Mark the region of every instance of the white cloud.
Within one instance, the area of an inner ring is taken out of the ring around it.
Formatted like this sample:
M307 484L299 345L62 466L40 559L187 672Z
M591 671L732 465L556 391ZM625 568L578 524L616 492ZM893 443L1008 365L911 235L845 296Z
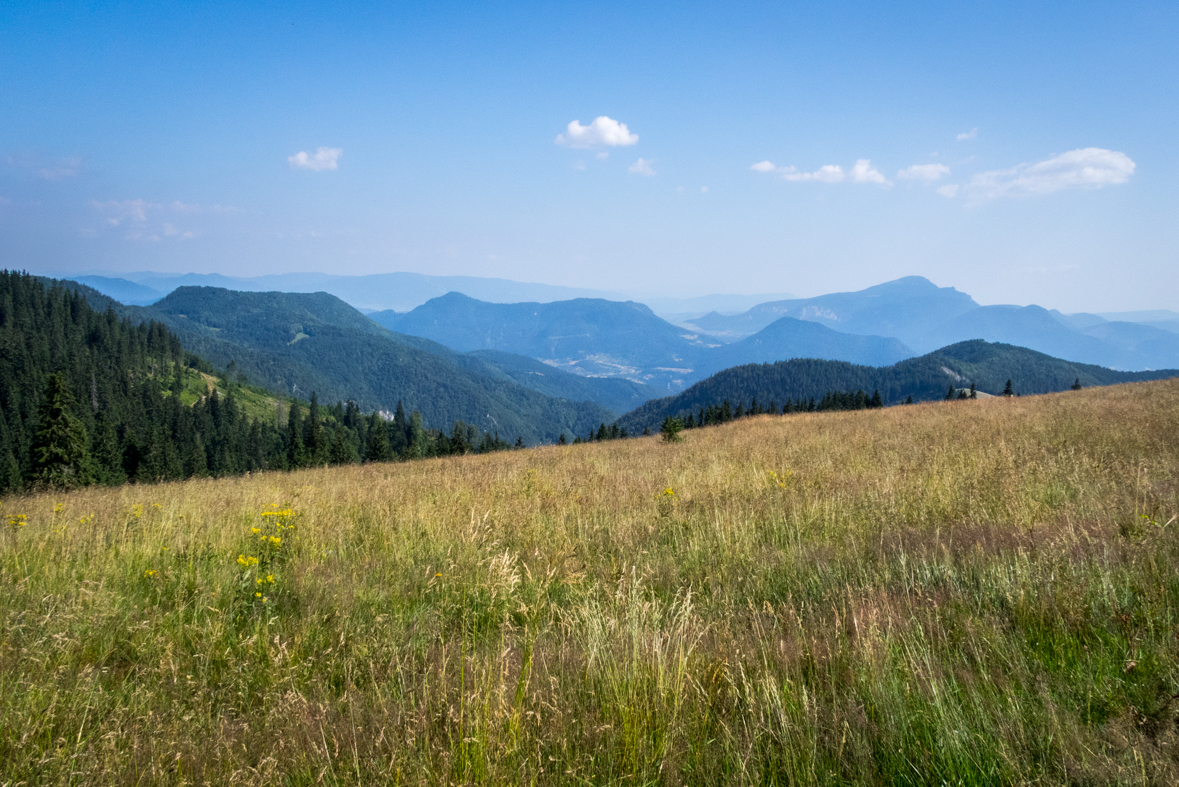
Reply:
M584 161L577 161L572 166L574 170L583 171L587 168Z
M887 187L893 185L879 171L873 168L869 159L861 159L856 161L851 170L846 172L840 165L825 165L812 172L803 172L792 166L778 167L768 160L756 163L750 167L751 170L762 173L777 173L782 179L792 182L808 182L839 183L847 180L858 183L874 183Z
M845 178L845 173L840 165L825 165L813 172L800 172L793 166L781 167L777 170L783 179L794 182L814 181L828 183L835 183L842 182Z
M702 186L699 191L703 194L708 193L709 189L710 188L706 186Z
M596 118L587 126L582 126L578 120L574 120L569 123L565 134L560 134L556 137L555 144L573 148L587 148L599 146L627 146L637 144L639 136L630 132L626 125L603 115Z
M850 177L853 182L862 183L875 183L879 185L888 186L893 185L879 171L872 167L869 159L858 159L850 173Z
M173 221L163 219L195 215L206 211L201 206L174 201L165 204L149 202L141 198L124 200L91 201L90 206L99 213L108 227L122 231L126 240L156 242L165 237L183 240L195 238L199 233L176 225ZM235 209L217 205L210 209L214 213L230 212ZM86 233L93 236L93 230Z
M1021 164L1010 169L985 172L975 175L963 189L968 199L975 203L993 198L1034 196L1072 189L1090 190L1127 182L1136 170L1136 163L1123 153L1099 148L1086 148L1070 151L1034 164Z
M44 180L53 181L57 181L66 178L76 176L81 166L82 160L78 157L63 158L49 166L43 167L38 170L38 176Z
M978 128L976 127L966 132L959 133L955 138L959 141L965 141L972 140L977 137Z
M80 157L67 157L49 160L37 154L27 153L7 155L3 160L5 164L33 173L36 177L49 181L57 181L67 178L76 176L80 171L83 161Z
M907 180L915 180L930 183L938 180L950 174L950 168L941 164L923 164L921 165L913 165L898 172L897 178Z
M937 190L938 194L947 198L953 198L957 195L959 188L959 184L949 184L941 186Z
M102 202L92 200L90 205L103 214L107 224L116 227L126 222L139 223L147 222L147 211L162 209L163 205L147 202L141 198L132 200L113 200Z
M595 157L600 160L608 159L610 155L608 151L602 151L597 153Z
M314 154L310 154L305 151L301 151L289 157L288 162L292 168L312 170L313 171L334 170L338 169L338 161L342 155L342 148L319 147Z
M657 174L655 170L651 166L652 161L640 158L627 169L628 173L646 176L653 176Z

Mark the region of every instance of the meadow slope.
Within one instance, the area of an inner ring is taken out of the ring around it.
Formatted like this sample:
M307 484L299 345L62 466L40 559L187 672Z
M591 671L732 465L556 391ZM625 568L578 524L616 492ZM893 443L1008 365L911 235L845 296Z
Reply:
M424 461L6 498L0 519L0 783L811 784L1176 784L1179 778L1179 380L1041 396L750 419L688 433L679 445L649 438Z

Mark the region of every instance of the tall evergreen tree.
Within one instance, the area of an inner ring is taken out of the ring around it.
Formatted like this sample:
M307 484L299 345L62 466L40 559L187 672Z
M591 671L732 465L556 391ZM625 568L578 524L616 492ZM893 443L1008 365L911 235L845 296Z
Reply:
M33 459L32 480L49 486L71 488L89 483L88 470L89 465L88 442L84 426L75 414L76 402L63 373L54 373L47 376L43 399L38 412L38 426L32 452Z
M387 427L385 421L375 412L372 417L372 422L368 431L368 443L365 458L366 462L383 462L388 461L392 458L387 437Z
M286 436L286 461L289 469L295 469L303 466L304 460L303 432L300 415L298 402L292 399L289 409Z

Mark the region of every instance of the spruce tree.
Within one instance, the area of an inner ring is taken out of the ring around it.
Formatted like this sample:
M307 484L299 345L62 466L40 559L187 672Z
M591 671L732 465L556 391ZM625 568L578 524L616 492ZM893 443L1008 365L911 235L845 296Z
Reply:
M1008 378L1004 389L1002 395L1006 397L1010 397L1014 396L1012 380Z
M292 399L289 410L286 440L286 459L288 469L295 469L303 465L304 450L303 446L301 421L298 402Z
M34 481L53 487L72 488L90 483L87 472L89 461L87 436L83 424L74 413L76 402L62 373L54 373L47 376L43 400L38 411L38 425L32 452L33 459L32 476Z
M370 427L369 432L365 458L365 462L385 462L390 460L391 456L387 434L387 428L384 420L379 415L374 413L374 421Z
M1082 386L1079 380L1079 377L1077 377L1071 387L1071 390L1082 390Z
M303 446L305 459L305 463L310 466L323 465L327 460L327 449L321 420L316 392L312 392L307 419L304 424Z
M970 387L969 398L973 400L978 398L976 385L973 381Z

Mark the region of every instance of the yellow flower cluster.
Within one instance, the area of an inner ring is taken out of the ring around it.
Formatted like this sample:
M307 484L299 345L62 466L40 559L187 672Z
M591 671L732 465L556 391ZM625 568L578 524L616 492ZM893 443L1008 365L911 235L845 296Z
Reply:
M27 515L23 514L9 514L7 520L8 525L15 530L27 526Z
M673 488L669 487L663 491L661 496L666 499L676 499L676 494Z
M159 573L155 570L145 570L144 575L145 577L150 578L155 577Z
M237 561L239 564L247 568L258 564L260 560L256 557L239 554Z
M775 484L780 488L785 488L792 479L793 477L793 472L787 468L780 477L773 469L769 471L770 480L771 484Z

